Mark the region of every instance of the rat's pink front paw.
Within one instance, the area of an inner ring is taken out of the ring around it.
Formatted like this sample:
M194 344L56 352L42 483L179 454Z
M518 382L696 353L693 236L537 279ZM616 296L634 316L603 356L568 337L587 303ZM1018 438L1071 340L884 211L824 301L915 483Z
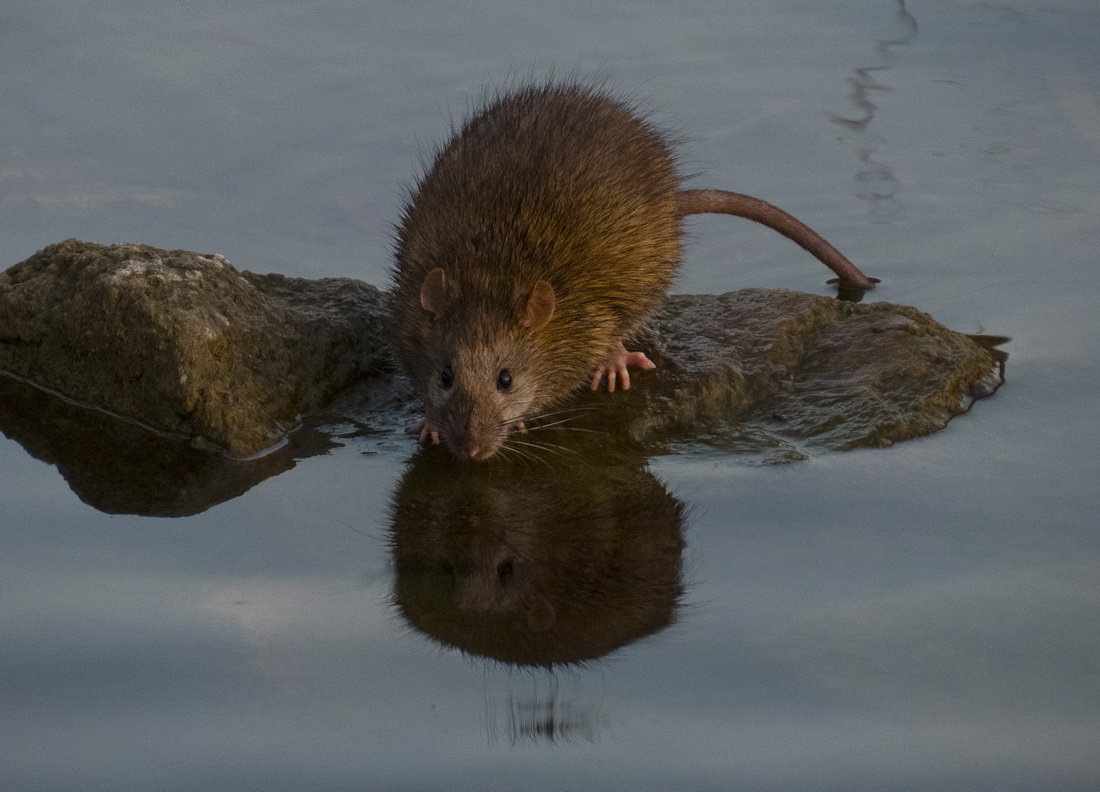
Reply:
M617 384L622 391L630 388L630 379L628 366L636 366L646 370L656 368L655 364L642 352L628 352L620 342L617 350L613 351L603 363L592 375L591 384L592 391L598 389L601 380L606 378L608 392L614 392Z
M430 438L431 442L437 446L440 442L439 430L427 421L429 420L425 419L418 424L405 431L418 435L418 442L422 444Z

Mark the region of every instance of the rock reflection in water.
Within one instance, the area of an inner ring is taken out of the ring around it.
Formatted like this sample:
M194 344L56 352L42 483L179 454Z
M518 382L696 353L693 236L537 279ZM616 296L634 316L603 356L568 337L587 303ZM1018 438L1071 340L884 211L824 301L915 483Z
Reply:
M240 495L263 480L292 468L296 460L322 452L339 445L323 433L309 430L299 430L282 449L251 461L235 461L219 453L192 448L185 440L169 437L103 412L66 401L18 379L0 373L0 432L21 444L33 457L56 466L74 493L85 503L105 513L165 517L191 516Z
M548 667L590 661L672 624L682 590L681 569L683 506L637 461L611 465L569 456L556 463L516 465L496 461L481 465L463 464L438 449L430 449L416 458L393 497L391 542L396 571L393 601L409 624L444 645L510 664Z

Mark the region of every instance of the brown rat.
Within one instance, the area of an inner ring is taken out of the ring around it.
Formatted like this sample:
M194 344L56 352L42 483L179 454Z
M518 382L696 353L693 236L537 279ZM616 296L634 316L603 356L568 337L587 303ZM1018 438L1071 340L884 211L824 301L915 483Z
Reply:
M674 157L666 138L627 104L607 94L575 83L530 86L494 100L465 124L441 150L412 193L397 230L392 314L398 359L426 404L421 439L443 440L459 458L486 459L510 443L509 436L588 381L594 389L605 376L610 390L630 387L627 365L653 368L647 357L622 346L659 308L680 260L681 217L692 213L721 212L753 219L789 237L832 268L843 283L870 290L875 283L815 232L782 210L753 197L713 190L681 190Z

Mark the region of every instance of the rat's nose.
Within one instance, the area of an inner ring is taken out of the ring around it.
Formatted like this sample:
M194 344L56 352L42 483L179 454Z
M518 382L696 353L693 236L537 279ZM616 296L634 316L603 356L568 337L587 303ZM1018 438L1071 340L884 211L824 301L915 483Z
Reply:
M470 459L476 459L480 451L480 446L476 441L471 440L467 443L466 450L466 456Z

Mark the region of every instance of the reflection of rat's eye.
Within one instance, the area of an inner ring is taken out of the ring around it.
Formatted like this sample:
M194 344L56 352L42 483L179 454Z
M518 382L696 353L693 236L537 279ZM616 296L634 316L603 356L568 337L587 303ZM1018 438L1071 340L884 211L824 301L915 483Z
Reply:
M443 368L440 374L440 383L444 389L448 389L452 386L454 379L454 375L450 366L448 366Z
M497 386L498 390L506 391L510 389L512 385L512 376L509 369L502 369L499 373L497 381Z

